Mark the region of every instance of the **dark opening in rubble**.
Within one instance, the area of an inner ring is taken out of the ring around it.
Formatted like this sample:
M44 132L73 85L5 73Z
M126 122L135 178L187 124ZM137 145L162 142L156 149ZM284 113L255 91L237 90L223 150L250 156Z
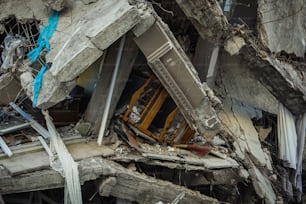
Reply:
M231 6L232 10L232 15L229 21L232 24L245 24L249 27L248 28L255 31L257 20L257 8L258 6L257 1L249 0L236 0L238 1L233 1Z
M5 47L8 47L13 41L13 39L19 39L23 41L21 45L18 46L22 47L21 46L25 49L21 50L25 53L22 53L22 59L25 59L27 53L34 47L35 47L35 43L39 35L39 27L40 21L36 19L19 20L14 16L9 16L9 17L0 21L0 50L1 56L0 61L0 65L2 65L5 59L4 58L3 51L5 51Z
M157 0L152 3L154 8L158 13L165 23L166 22L173 33L176 37L183 49L189 57L192 57L195 51L199 35L193 25L179 6L175 1L163 0L165 1Z
M183 144L188 143L195 133L187 124L184 118L181 114L172 98L155 75L149 68L146 62L146 60L143 54L139 54L133 67L131 74L120 99L117 106L117 115L121 121L118 123L123 123L137 135L142 135L145 139L151 138L156 141L161 143L176 144Z
M253 119L253 123L259 135L259 137L263 146L267 148L271 154L273 160L275 163L275 158L277 158L278 147L277 128L277 115L276 115L263 111L262 113L262 117L259 119Z

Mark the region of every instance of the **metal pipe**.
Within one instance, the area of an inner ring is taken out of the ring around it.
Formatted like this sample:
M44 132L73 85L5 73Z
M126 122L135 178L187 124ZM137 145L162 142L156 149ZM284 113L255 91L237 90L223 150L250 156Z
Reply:
M10 158L13 154L12 151L11 151L5 142L0 135L0 146L4 153L8 155Z
M29 123L18 124L20 125L15 125L15 126L3 129L0 130L0 135L4 135L10 133L20 130L30 127L31 123L32 122L27 122Z
M43 147L51 158L52 157L54 156L48 145L42 136L38 136L38 138Z
M45 138L49 138L49 133L46 129L33 119L32 118L30 115L25 112L18 106L15 103L11 102L9 103L12 108L13 108L27 120L32 123L30 124L33 129L34 129L41 135Z
M98 138L97 142L99 146L102 144L103 137L105 132L106 126L107 121L109 113L111 103L116 82L116 80L118 73L119 68L122 56L124 44L125 44L126 36L124 35L121 39L116 61L115 67L112 78L111 83L109 90L108 96L106 102L100 127L99 131Z

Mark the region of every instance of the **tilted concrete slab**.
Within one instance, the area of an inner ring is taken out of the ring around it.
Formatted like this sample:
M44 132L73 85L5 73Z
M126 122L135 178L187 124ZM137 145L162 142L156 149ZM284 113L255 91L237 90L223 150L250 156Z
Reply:
M47 108L56 104L64 99L71 89L66 89L65 93L63 93L62 85L72 81L85 70L103 54L103 50L107 48L128 31L141 21L140 13L134 6L130 6L127 0L110 1L104 0L100 0L95 3L84 5L80 2L75 4L71 11L61 14L58 23L58 27L50 41L52 50L46 56L47 62L51 62L52 66L49 71L45 74L44 78L54 78L52 85L44 80L37 102L37 106L41 108Z
M191 62L183 50L166 24L164 23L157 17L155 24L143 34L135 39L135 41L146 57L149 65L177 104L180 110L190 125L192 127L197 130L200 134L208 136L209 134L209 130L216 130L219 126L219 120L213 107L213 105L217 105L220 101L214 96L212 91L206 84L202 84Z

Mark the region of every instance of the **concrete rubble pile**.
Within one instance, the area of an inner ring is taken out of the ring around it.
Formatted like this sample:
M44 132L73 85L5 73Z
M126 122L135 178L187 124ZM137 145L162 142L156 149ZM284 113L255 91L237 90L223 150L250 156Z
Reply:
M303 203L306 199L303 193L304 151L306 119L305 49L306 23L303 17L306 11L302 0L284 2L261 0L193 0L169 0L165 1L123 0L112 1L102 0L28 0L21 3L17 0L1 0L0 20L0 203L230 203Z

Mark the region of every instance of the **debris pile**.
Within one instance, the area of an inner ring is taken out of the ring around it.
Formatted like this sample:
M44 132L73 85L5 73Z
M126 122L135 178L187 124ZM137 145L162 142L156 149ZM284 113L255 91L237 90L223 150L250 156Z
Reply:
M182 0L171 1L119 0L115 1L99 0L90 1L30 0L21 4L16 0L5 0L0 2L3 11L0 15L0 192L5 203L43 203L260 203L303 203L306 199L303 193L303 174L305 141L306 111L305 62L305 22L301 18L306 11L300 0L286 3L244 0L196 0L192 1Z

